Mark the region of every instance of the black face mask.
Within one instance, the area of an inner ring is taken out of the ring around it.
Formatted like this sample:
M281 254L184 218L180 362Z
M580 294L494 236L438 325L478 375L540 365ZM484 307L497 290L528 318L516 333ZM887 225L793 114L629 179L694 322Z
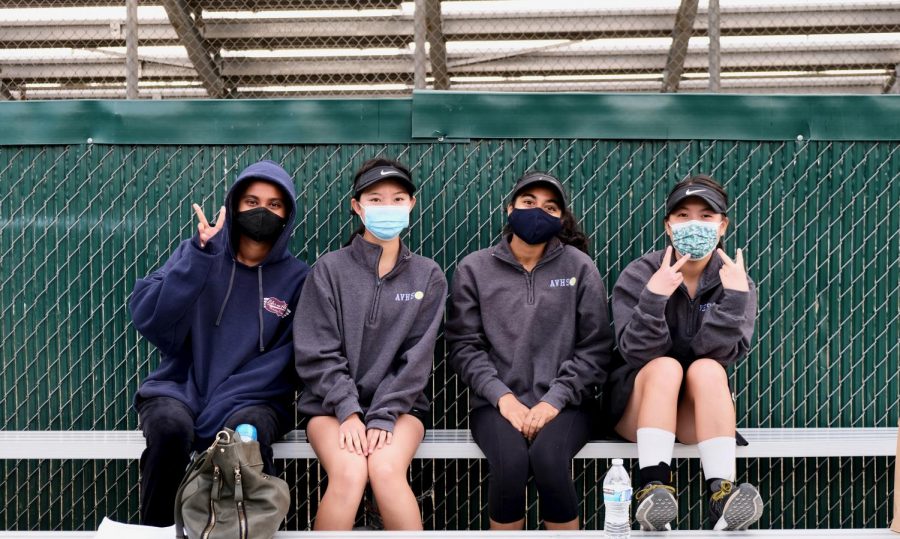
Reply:
M265 208L260 207L236 213L234 221L238 232L258 242L273 242L278 238L284 228L286 223L286 219L279 216Z
M527 243L533 245L545 243L557 235L562 229L562 223L561 219L550 214L540 208L532 208L528 209L514 209L508 216L508 221L515 235Z

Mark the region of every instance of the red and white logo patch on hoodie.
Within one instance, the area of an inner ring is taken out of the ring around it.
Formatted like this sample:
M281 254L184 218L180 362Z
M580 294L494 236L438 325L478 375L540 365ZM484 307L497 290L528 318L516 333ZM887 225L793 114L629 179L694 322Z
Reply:
M273 297L266 297L264 300L264 308L271 313L281 318L288 316L291 312L286 302L280 299Z

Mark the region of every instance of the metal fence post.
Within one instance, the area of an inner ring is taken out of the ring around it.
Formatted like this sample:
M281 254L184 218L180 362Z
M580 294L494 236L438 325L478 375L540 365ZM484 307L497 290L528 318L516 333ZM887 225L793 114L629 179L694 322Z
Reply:
M893 82L891 86L886 93L900 94L900 63L897 63L894 70Z
M136 99L139 97L138 88L139 68L138 49L138 0L126 0L126 60L125 64L126 72L126 99Z
M435 89L442 90L447 90L450 86L449 74L447 61L446 40L443 30L443 24L440 0L425 0L426 29L429 43L429 57Z
M423 90L426 86L426 52L425 48L426 36L426 11L425 0L415 0L414 15L414 42L415 46L414 55L414 88Z
M708 26L709 48L709 92L720 92L721 51L720 46L720 11L719 0L709 0L708 7Z
M682 0L676 14L671 43L663 76L662 93L677 92L683 71L688 49L689 41L691 37L698 7L698 0Z

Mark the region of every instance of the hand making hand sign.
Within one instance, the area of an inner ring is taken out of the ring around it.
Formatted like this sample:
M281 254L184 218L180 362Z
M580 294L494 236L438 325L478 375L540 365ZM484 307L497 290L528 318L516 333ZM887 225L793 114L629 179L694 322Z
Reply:
M225 208L223 205L219 211L214 225L210 225L205 216L204 212L198 204L193 204L192 207L199 220L198 227L200 247L205 248L206 243L213 237L223 228L225 220Z
M719 272L722 285L725 289L745 292L749 291L749 284L744 264L742 249L737 249L734 261L721 249L716 249L723 262L723 265Z
M684 279L682 274L679 270L691 259L690 255L685 254L672 265L672 256L673 248L670 246L666 248L660 268L655 272L647 283L646 288L651 292L665 296L670 296L680 285Z

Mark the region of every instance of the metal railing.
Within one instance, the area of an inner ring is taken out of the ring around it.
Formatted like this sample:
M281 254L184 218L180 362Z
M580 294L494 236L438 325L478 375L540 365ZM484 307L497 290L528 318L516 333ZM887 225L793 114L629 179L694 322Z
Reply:
M335 95L408 95L414 88L496 91L720 92L759 93L898 93L897 67L900 62L900 5L891 0L829 0L777 2L773 0L651 0L612 2L509 0L369 0L358 2L339 0L288 2L281 0L159 0L114 2L107 0L12 0L0 4L0 99L116 98L262 98Z

